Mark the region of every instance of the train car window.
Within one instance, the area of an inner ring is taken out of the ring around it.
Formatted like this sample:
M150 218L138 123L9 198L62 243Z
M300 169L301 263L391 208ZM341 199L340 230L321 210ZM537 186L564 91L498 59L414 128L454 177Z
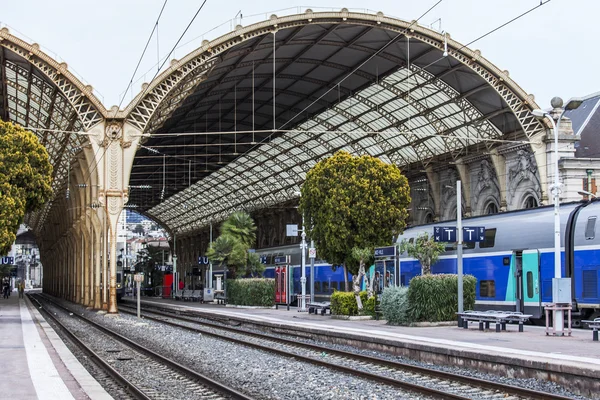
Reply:
M321 286L319 281L315 281L314 283L315 287L315 292L321 292Z
M445 251L455 251L457 248L457 242L452 242L454 243L447 243L445 247ZM463 242L463 249L471 249L475 248L475 242Z
M452 242L454 243L447 243L445 246L445 251L452 251L456 250L457 246L456 242Z
M534 297L533 286L533 273L530 271L528 271L526 275L526 279L527 295L528 298L532 298Z
M463 242L463 249L471 249L475 248L475 242Z
M329 290L329 283L327 281L323 281L322 284L322 288L323 292L327 293Z
M495 244L496 228L491 228L493 229L486 229L485 232L485 236L484 241L480 243L479 247L482 248L490 248L494 247Z
M492 298L496 296L495 289L495 280L484 280L480 281L480 289L479 291L480 297L492 297Z
M585 239L588 240L593 240L595 237L595 227L597 218L598 217L594 216L593 217L589 217L587 223L585 231Z

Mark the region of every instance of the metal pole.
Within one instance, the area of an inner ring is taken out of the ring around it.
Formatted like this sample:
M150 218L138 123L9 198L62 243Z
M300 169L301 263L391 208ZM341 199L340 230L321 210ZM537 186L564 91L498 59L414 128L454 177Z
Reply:
M315 278L314 273L314 262L315 258L311 256L310 285L310 302L314 304L314 286L315 288L314 281ZM309 247L314 248L314 242L311 238L311 243Z
M554 135L554 183L552 188L554 204L554 272L553 287L559 283L555 280L561 277L561 260L560 255L561 251L560 244L560 205L559 194L560 190L559 177L558 154L558 128L564 112L564 109L556 124L550 114L546 114L553 127ZM563 316L563 312L561 311L554 310L553 315L554 332L562 332L564 327ZM553 298L552 300L555 305L557 303L557 299ZM553 296L557 291L553 290Z
M173 258L172 256L173 262L173 288L171 294L174 299L175 297L175 292L178 288L177 271L177 265L176 244L176 232L174 232L173 253Z
M462 203L461 182L459 179L457 182L457 188L456 192L457 196L456 202L457 206L457 262L458 284L458 312L464 312L463 297L463 243L462 220ZM460 324L460 318L459 321Z
M213 271L212 272L213 265L212 267L212 263L209 259L209 289L213 289L213 281L212 277ZM212 247L212 240L213 242L212 235L212 221L210 224L210 239L209 237L210 242L209 245L211 249Z
M302 312L306 311L306 298L305 300L306 292L306 278L305 274L306 270L305 271L306 263L306 235L305 228L303 223L302 229L302 233L301 235L302 239L300 247L301 249L301 270L302 268L301 277L301 292L302 296L301 303L301 307L298 311Z
M141 318L140 313L140 307L141 303L140 299L141 283L138 279L136 282L137 290L137 317L140 318Z

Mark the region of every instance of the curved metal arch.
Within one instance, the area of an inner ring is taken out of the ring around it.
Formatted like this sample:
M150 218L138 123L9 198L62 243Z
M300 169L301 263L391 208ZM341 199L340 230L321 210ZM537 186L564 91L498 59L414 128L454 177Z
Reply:
M145 132L148 123L163 101L189 74L197 72L198 67L206 72L208 64L213 68L219 55L230 48L243 42L278 30L313 24L331 23L338 24L372 26L400 33L407 32L410 36L443 51L445 39L447 40L449 55L480 76L504 99L519 122L526 136L530 137L545 126L530 115L530 111L537 107L532 97L528 96L509 76L507 72L501 70L481 56L480 52L471 50L450 38L419 25L384 16L381 12L376 15L343 11L339 12L312 12L282 17L273 16L271 19L245 27L238 27L235 31L208 42L179 61L174 61L169 69L163 72L158 79L136 97L125 110L127 120Z
M36 43L30 44L10 33L7 27L0 29L0 46L13 52L26 60L38 70L51 80L59 91L63 94L77 114L79 119L86 130L90 128L103 120L107 113L105 107L95 95L91 86L85 85L75 76L69 71L66 63L60 63L40 50L40 46Z

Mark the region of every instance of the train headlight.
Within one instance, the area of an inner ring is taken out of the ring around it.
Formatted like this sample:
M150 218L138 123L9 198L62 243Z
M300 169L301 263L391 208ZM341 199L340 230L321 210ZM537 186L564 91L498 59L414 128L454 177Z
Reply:
M117 288L121 288L121 284L117 284Z

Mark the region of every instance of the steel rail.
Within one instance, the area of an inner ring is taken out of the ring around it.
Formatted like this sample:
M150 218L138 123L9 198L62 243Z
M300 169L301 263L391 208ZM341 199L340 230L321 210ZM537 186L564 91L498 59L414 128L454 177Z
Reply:
M140 388L126 378L116 370L94 351L84 343L53 315L44 309L43 305L38 300L38 299L28 294L29 299L35 302L39 305L39 309L43 313L45 317L49 317L56 325L60 327L62 332L85 353L87 354L91 361L103 370L119 384L125 388L134 398L141 400L152 400Z
M131 340L101 325L96 323L66 307L56 302L45 295L37 295L42 297L47 301L64 310L73 314L73 315L89 324L95 328L135 349L139 352L164 364L194 380L197 380L224 395L230 396L234 399L239 400L257 400L228 386L218 382L204 375L159 354L138 344Z

